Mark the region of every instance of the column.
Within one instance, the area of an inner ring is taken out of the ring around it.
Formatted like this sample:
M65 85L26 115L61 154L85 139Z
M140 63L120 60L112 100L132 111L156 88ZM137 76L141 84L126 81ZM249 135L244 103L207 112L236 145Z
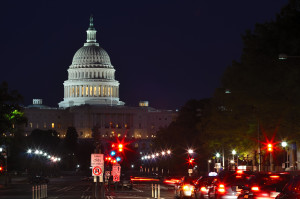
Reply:
M79 97L83 96L82 95L82 85L80 85L79 88Z

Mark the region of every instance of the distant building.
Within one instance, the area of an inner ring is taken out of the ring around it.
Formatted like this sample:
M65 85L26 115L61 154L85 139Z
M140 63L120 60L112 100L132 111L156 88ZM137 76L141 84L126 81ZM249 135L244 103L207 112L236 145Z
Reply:
M140 139L147 139L155 137L160 127L165 127L175 120L177 114L175 111L161 110L149 107L149 101L140 101L138 107L128 107L119 98L119 83L115 78L115 70L106 51L96 42L96 31L93 24L93 18L91 18L89 27L87 31L87 42L75 54L71 65L68 70L68 79L64 83L64 99L59 104L58 108L49 107L42 104L42 99L33 99L33 104L25 107L25 114L28 119L28 123L25 128L25 132L28 136L33 129L53 129L57 131L60 137L64 137L68 127L72 126L76 128L80 138L92 138L92 129L96 128L103 138L108 138L118 136L123 136Z

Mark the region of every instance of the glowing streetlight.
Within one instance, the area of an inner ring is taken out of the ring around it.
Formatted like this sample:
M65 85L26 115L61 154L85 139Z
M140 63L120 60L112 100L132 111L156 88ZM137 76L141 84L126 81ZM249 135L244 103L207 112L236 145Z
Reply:
M162 151L162 155L164 156L165 155L165 151Z
M236 150L232 150L232 154L235 155L236 155Z
M220 157L220 153L216 153L216 157L219 158Z
M167 154L171 154L171 151L169 150L167 150Z
M29 153L32 153L32 150L30 149L28 149L27 152L27 153L31 154Z
M287 147L287 145L288 145L286 141L282 141L281 144L282 147Z
M195 153L194 152L192 149L188 149L188 153L191 154Z

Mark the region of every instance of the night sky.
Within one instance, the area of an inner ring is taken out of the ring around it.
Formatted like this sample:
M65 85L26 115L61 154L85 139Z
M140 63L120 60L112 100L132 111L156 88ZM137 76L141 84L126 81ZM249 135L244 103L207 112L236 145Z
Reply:
M120 1L111 0L101 1L56 1L52 0L28 1L19 1L7 0L0 3L1 46L0 53L1 63L0 81L7 81L10 88L18 90L24 97L24 105L32 104L32 98L41 98L46 105L57 107L58 102L63 101L63 83L67 78L67 70L76 51L81 48L86 40L86 31L88 27L90 14L94 15L94 25L97 31L97 40L102 48L107 51L116 70L116 78L120 83L120 100L124 101L128 106L137 106L140 100L148 100L151 107L166 109L179 109L188 99L199 99L211 97L215 88L220 87L220 78L226 67L231 64L232 60L238 60L241 54L242 48L241 35L248 29L253 29L255 24L272 20L288 0L231 0L227 1L193 0L156 0L148 1L144 0Z

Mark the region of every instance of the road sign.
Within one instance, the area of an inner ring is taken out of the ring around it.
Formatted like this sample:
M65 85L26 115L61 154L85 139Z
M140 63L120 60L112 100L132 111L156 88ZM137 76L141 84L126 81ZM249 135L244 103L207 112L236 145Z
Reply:
M120 176L118 175L114 175L113 178L114 183L115 182L119 182L120 180Z
M120 176L121 172L121 166L119 164L115 164L114 166L113 164L112 170L112 174L113 176L117 175Z
M91 154L91 166L93 167L98 166L102 168L104 167L104 155L102 154Z
M98 166L94 166L96 167L93 167L92 172L92 176L99 176L103 174L102 169L102 168Z

